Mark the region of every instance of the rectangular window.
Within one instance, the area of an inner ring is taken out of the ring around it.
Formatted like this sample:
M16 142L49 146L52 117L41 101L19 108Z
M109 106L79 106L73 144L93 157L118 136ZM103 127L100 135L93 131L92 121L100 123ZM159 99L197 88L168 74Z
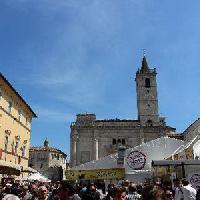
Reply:
M23 146L22 149L22 157L25 157L26 146Z
M116 139L113 138L112 144L115 145L116 145Z
M11 113L12 107L12 102L10 100L8 103L8 112Z
M5 136L4 146L4 150L7 151L8 145L8 136Z
M27 127L28 123L28 118L26 116L26 120L25 124Z
M18 110L18 119L20 122L21 118L21 110Z
M126 144L125 139L122 139L122 145L125 145Z
M15 154L17 154L18 150L18 146L19 142L17 141L16 140L15 149Z

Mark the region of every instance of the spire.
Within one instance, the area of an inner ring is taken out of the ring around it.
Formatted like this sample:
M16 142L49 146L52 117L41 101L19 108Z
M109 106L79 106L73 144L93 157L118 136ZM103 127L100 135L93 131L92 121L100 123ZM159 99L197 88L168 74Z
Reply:
M48 147L49 143L47 137L44 142L44 146L47 147Z
M143 71L147 71L149 69L147 61L145 55L143 57L141 70Z

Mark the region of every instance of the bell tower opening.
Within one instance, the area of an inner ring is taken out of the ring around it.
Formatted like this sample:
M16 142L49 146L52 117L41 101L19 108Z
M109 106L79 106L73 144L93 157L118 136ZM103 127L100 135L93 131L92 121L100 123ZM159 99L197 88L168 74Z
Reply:
M145 81L145 86L146 88L150 88L150 78L146 78Z

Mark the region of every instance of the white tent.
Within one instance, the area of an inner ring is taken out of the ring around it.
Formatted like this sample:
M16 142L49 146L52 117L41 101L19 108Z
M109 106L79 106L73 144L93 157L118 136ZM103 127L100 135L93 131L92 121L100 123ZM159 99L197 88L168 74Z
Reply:
M126 179L129 179L130 181L139 182L143 182L145 178L147 178L151 177L151 164L152 160L161 160L165 159L169 157L175 152L184 147L184 143L182 140L178 140L173 138L166 137L162 137L142 144L138 146L132 148L126 149L125 154L124 162L124 166L119 165L117 164L118 154L116 153L102 158L98 160L94 160L80 165L73 168L71 169L76 170L99 169L116 168L120 167L124 167L125 169L126 175Z
M142 170L146 172L150 170L151 170L151 164L152 160L161 160L169 157L170 156L178 149L182 146L184 146L184 142L183 141L172 138L166 137L162 137L142 144L138 146L132 148L126 149L125 156L125 161L124 166L127 173L137 173L137 170ZM82 164L71 169L77 170L92 169L100 169L115 168L119 167L117 163L118 155L119 154L115 153L105 157ZM137 160L137 158L141 159L143 160ZM132 171L134 170L135 172Z
M152 160L162 160L167 158L171 156L179 148L184 146L184 142L182 140L178 140L173 138L165 137L161 137L142 144L133 148L128 149L126 150L125 159L125 167L126 171L139 170L151 170L151 164Z
M25 178L22 179L25 180L32 181L47 182L51 182L51 180L50 180L44 176L42 175L38 172L39 173L35 173Z

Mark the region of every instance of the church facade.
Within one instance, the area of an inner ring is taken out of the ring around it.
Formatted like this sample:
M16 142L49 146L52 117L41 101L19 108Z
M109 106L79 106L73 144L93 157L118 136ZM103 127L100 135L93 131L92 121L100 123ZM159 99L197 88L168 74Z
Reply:
M70 143L70 167L75 166L92 160L96 160L117 151L118 147L122 145L126 147L126 148L133 147L142 143L155 139L159 137L168 135L172 136L176 134L176 129L167 125L166 126L165 118L159 116L158 101L157 91L156 72L156 68L152 69L149 67L145 55L142 61L142 66L137 70L135 79L136 83L137 101L138 118L136 119L123 120L117 119L102 120L96 119L96 114L77 114L76 121L71 124Z

